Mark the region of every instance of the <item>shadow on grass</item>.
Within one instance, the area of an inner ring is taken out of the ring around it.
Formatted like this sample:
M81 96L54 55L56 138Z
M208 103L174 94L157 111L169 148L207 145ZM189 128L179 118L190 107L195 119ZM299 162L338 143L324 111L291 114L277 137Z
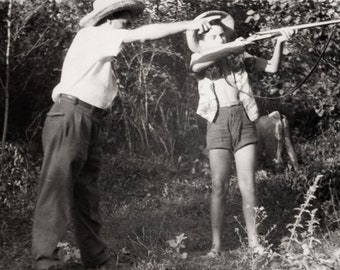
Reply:
M0 269L30 269L31 263L30 253L31 241L31 232L32 222L31 218L33 214L33 210L26 210L23 214L22 210L12 209L10 210L1 212L1 217L0 222L1 226L0 235Z
M188 268L190 264L201 264L200 256L205 254L209 251L211 243L210 214L209 208L210 200L210 181L209 177L175 174L167 174L166 170L159 170L163 173L153 174L148 174L140 168L133 171L121 172L120 176L113 175L109 178L113 181L104 180L102 206L105 228L105 235L113 254L118 254L122 249L129 250L131 263L137 263L143 261L159 261L176 258L174 265L183 264L181 269L194 269L196 268ZM288 235L287 224L294 222L295 209L301 202L302 197L300 193L290 188L283 175L278 175L268 179L260 179L257 184L259 205L264 207L268 216L259 228L260 234L265 235L273 225L277 227L265 238L275 248L279 245L283 237ZM227 254L213 264L220 265L225 260L232 260L233 254L245 249L247 244L246 233L235 217L243 223L241 197L237 187L236 179L232 180L226 203L226 214L224 219L223 242L223 247ZM183 241L184 247L177 252L170 248L167 242L184 233L187 238ZM186 262L177 258L184 252L189 253ZM116 179L124 174L124 178ZM239 234L234 231L238 228ZM202 267L197 269L210 269Z
M209 208L210 200L210 180L209 176L190 174L171 170L159 164L149 163L130 164L126 160L118 164L113 160L104 168L100 183L102 196L101 205L104 237L108 243L113 257L120 261L123 259L130 269L150 269L139 266L150 262L156 270L161 265L175 269L246 269L249 262L246 252L246 233L235 217L243 223L241 197L237 187L236 178L232 179L226 203L226 214L224 219L223 242L224 252L219 260L210 261L202 260L201 256L209 251L211 243L210 214ZM260 225L259 230L261 235L265 235L272 226L277 226L266 238L274 249L278 247L283 237L289 235L286 225L294 222L295 208L300 206L303 201L303 193L291 188L289 175L280 174L266 177L258 177L257 188L259 205L264 207L268 216ZM0 263L9 269L30 269L30 244L32 211L20 216L16 215L6 215L7 228L2 227L2 245L1 249L4 253ZM187 237L178 245L179 249L171 248L167 241L176 239L181 233ZM72 232L69 232L65 240L76 246ZM182 259L183 253L188 253L186 260ZM239 229L239 236L234 230Z

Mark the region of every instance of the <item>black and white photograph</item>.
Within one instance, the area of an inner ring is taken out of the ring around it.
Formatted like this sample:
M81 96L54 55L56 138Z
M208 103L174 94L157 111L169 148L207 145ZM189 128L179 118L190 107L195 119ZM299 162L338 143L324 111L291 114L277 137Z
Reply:
M340 270L340 0L0 0L0 270Z

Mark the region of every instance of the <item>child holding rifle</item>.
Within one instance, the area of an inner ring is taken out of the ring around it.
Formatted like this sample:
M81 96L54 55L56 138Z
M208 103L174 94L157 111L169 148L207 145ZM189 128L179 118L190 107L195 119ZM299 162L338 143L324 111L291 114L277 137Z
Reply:
M200 97L197 113L207 120L207 133L206 137L212 178L211 216L212 238L212 248L206 257L216 257L220 255L221 249L221 234L227 189L231 175L231 168L233 157L235 160L239 187L242 197L242 207L247 231L249 247L256 253L263 253L263 248L259 242L256 227L254 206L256 208L255 179L256 153L257 136L254 122L259 117L258 110L248 79L247 71L253 69L268 72L276 72L279 65L283 42L287 40L293 32L282 32L280 37L278 37L272 58L268 60L253 56L244 52L245 41L241 38L231 42L234 31L234 20L228 13L221 11L207 11L195 18L197 20L210 16L217 15L221 16L221 20L211 21L211 28L201 35L195 31L187 31L187 40L189 48L193 51L190 68L198 75L198 89ZM218 49L224 46L223 50Z
M132 16L139 14L144 10L144 0L95 0L93 11L80 20L80 24L83 28L76 35L68 51L63 65L60 83L53 89L52 98L54 103L45 120L42 136L44 155L38 190L38 197L34 216L32 245L33 269L63 269L59 259L57 245L62 239L71 220L73 220L82 259L86 267L92 267L98 269L108 269L105 265L109 258L106 244L100 236L101 222L99 216L99 204L100 196L97 182L102 161L102 138L101 123L118 91L117 82L111 67L111 60L118 55L124 44L147 40L153 40L188 30L196 30L201 33L210 29L209 21L218 17L211 18L207 17L193 21L153 24L130 30L125 29Z

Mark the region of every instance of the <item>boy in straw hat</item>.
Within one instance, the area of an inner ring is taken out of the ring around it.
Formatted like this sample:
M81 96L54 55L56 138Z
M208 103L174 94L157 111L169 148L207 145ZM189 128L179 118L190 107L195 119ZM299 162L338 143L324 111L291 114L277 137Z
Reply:
M209 21L217 18L204 18L200 20L148 25L132 30L124 29L132 16L139 14L144 10L144 4L142 0L96 0L93 5L93 11L80 20L80 25L82 29L78 32L69 49L63 65L60 83L53 90L52 97L54 104L47 114L42 135L44 155L38 191L38 198L34 218L32 245L33 265L34 269L58 269L60 264L57 254L57 244L63 238L72 216L74 223L75 231L82 259L86 267L102 267L109 259L106 244L100 236L101 223L99 216L99 196L97 180L101 165L102 155L102 139L100 124L118 91L116 78L111 68L111 60L118 55L124 44L137 41L152 40L160 38L187 30L196 30L201 33L210 29Z
M262 253L264 249L259 243L256 228L254 207L256 207L255 182L256 149L257 137L254 122L259 116L257 107L248 79L247 71L253 69L269 72L276 72L279 65L282 48L282 43L288 39L292 33L282 32L276 43L272 58L267 60L250 55L244 52L244 46L241 38L231 42L234 29L234 20L228 13L221 11L208 11L198 16L195 20L217 15L221 16L220 20L211 23L211 28L202 34L195 31L187 31L187 38L188 46L194 53L191 60L191 68L198 76L198 89L200 97L197 113L208 121L207 130L207 147L209 155L212 179L211 215L212 237L212 248L206 257L215 257L220 255L221 247L221 232L225 207L225 199L227 192L227 188L231 175L232 159L235 159L239 187L242 197L242 207L247 230L249 247L255 252ZM218 50L219 47L224 46L224 50ZM229 41L231 46L226 46Z

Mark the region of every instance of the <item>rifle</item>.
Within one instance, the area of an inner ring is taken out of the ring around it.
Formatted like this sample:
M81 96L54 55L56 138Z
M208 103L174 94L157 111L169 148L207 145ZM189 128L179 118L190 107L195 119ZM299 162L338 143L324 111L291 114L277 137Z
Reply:
M281 31L297 30L310 28L327 25L336 24L340 23L340 19L335 19L337 20L333 20L304 24L293 26L284 27L276 29L262 31L258 32L251 36L245 39L245 40L250 42L262 40L272 38L281 35Z
M236 54L243 50L244 46L252 44L256 41L259 41L276 37L281 35L281 31L294 30L305 29L310 28L327 25L336 24L340 23L340 19L335 19L337 20L333 20L311 23L310 23L293 26L284 27L275 29L262 31L258 32L243 40L238 40L224 44L216 48L210 49L199 53L199 57L191 64L194 64L209 61L214 61L222 57L232 53Z

